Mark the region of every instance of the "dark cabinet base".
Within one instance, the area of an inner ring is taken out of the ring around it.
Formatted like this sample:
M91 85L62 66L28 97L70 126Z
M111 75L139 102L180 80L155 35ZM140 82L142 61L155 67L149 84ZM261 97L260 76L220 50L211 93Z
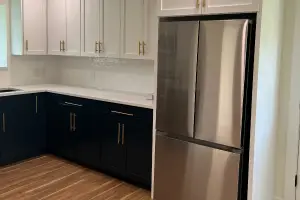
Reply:
M85 99L48 93L43 93L39 94L33 94L4 97L0 97L0 165L6 165L26 159L44 154L52 154L93 169L100 170L109 174L148 188L151 186L152 159L152 110Z

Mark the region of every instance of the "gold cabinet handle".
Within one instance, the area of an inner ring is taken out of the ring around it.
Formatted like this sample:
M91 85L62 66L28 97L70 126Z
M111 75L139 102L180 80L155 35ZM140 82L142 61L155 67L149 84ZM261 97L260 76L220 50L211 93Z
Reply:
M139 40L139 45L138 50L140 56L141 53L141 46L142 44Z
M202 7L205 8L206 6L206 0L202 0ZM198 0L198 1L199 1L200 0Z
M62 50L65 51L65 41L63 39L62 44L63 47Z
M72 132L73 131L73 127L72 122L73 124L73 118L72 120L73 116L72 118L73 114L71 112L70 115L70 131Z
M99 41L98 45L99 43L99 53L103 51L102 49L103 43Z
M77 114L73 113L73 130L75 133L76 129L76 115Z
M143 55L145 55L145 49L146 43L143 41L142 43Z
M28 40L26 40L25 43L25 48L27 52L29 48L28 47Z
M4 112L2 117L3 123L3 127L2 125L3 132L6 132L6 125L5 114Z
M122 145L124 145L125 141L124 142L125 132L125 126L126 125L122 124Z
M121 127L120 123L118 123L118 146L120 143L120 131Z
M95 45L95 51L97 54L98 50L98 42L96 40Z
M36 96L36 115L38 112L38 96Z
M134 116L134 114L130 113L121 112L113 110L112 109L111 113L116 114L130 116Z
M196 8L199 9L200 5L200 0L196 0Z

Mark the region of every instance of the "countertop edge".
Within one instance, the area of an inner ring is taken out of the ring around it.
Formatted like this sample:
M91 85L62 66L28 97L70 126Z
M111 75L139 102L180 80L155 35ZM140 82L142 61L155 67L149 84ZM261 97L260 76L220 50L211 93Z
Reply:
M151 109L153 110L153 105L149 106L151 105L140 104L135 102L128 102L120 100L105 98L98 97L85 95L77 94L75 94L71 92L58 91L47 89L42 89L30 90L26 91L26 89L22 89L21 88L23 87L13 87L21 90L20 91L16 91L4 93L0 94L0 97L10 96L28 94L41 93L45 92L50 93L64 95L66 95L74 97L83 98L93 100L103 101L106 102L119 104L142 108Z

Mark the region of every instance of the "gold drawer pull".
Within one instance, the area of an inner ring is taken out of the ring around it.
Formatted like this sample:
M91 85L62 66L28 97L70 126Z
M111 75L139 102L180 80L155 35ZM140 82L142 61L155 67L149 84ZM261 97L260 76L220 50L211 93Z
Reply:
M124 142L125 134L125 126L126 125L122 124L122 145L124 145L125 141Z
M134 115L130 113L126 113L117 111L111 111L111 113L123 115L130 116L134 116Z

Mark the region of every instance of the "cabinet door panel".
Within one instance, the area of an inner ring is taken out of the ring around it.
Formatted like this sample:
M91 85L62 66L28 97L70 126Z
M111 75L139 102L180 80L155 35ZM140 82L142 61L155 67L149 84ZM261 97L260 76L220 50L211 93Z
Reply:
M92 111L86 109L83 111L76 111L76 118L75 122L76 130L75 134L76 136L76 160L81 164L83 164L89 167L96 168L96 169L100 168L100 156L101 140L101 136L103 129L104 131L102 116L98 116L98 123L94 123L95 117Z
M121 18L121 1L119 0L101 0L103 1L103 5L101 9L101 15L103 15L103 17L100 23L102 23L101 35L100 42L102 42L101 55L108 57L119 57L120 47L120 40L121 24L120 26Z
M124 124L123 131L125 135L126 147L127 151L126 158L126 170L129 176L150 186L151 184L151 180L152 158L152 127L150 123L147 125L142 122L134 121L130 121Z
M98 52L96 52L96 42L98 42L100 37L100 8L100 0L84 0L83 3L82 7L83 7L82 21L84 25L82 36L82 55L98 55Z
M239 13L248 12L259 11L259 1L257 0L205 0L206 2L205 6L202 10L203 14L212 14L217 13L215 14L224 13Z
M185 1L179 0L160 0L159 5L159 15L162 16L171 16L190 15L194 15L201 14L201 8L200 8L202 0L196 1L198 0L183 0Z
M61 51L60 41L66 40L66 0L50 0L52 1L48 1L48 54L57 55L63 55L64 53L65 52Z
M74 158L71 154L72 152L70 151L72 144L71 136L70 132L71 126L71 112L68 107L60 106L57 102L53 101L48 102L49 115L48 116L48 126L47 141L50 152L58 156L61 156L70 159Z
M66 0L66 42L65 47L66 55L80 55L80 47L81 45L80 40L80 34L81 30L80 17L81 7L80 0Z
M122 19L122 56L125 58L132 58L141 59L142 57L140 52L142 52L142 46L139 47L139 42L143 42L144 30L144 4L146 0L125 0L121 2L123 3L122 10L123 14Z
M23 44L25 54L38 55L45 55L47 52L47 40L46 36L47 32L46 25L46 13L47 13L46 9L47 3L46 5L46 0L38 0L40 1L32 0L23 0L23 12L24 34L24 46Z
M116 119L110 119L107 123L107 127L103 135L102 140L101 160L102 166L106 169L111 170L118 173L123 173L125 169L125 150L121 140L121 126L122 122L121 122Z

